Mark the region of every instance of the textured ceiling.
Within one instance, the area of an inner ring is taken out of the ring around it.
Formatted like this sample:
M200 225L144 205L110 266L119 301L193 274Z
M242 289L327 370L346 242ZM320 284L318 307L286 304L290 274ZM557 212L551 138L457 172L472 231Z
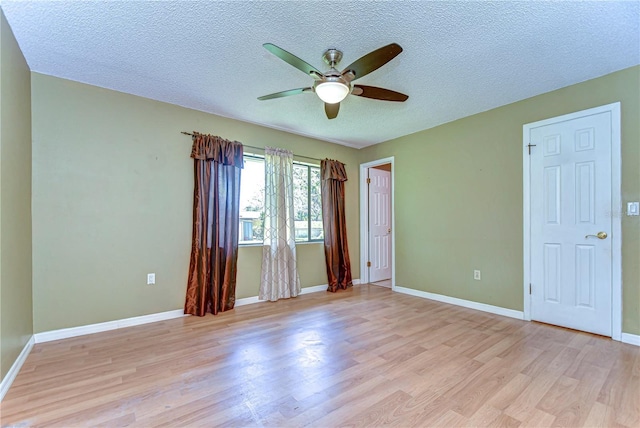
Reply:
M532 1L434 2L374 1L350 1L0 1L2 8L32 71L86 83L351 146L362 147L430 128L456 119L619 70L640 63L640 1L612 2L548 2ZM343 51L342 67L377 48L395 41L405 50L387 65L355 82L360 84L383 87L410 95L406 103L395 103L350 96L342 103L338 118L327 120L320 100L312 93L260 102L256 97L278 91L310 86L314 80L266 51L261 44L271 42L324 71L322 53L331 46Z

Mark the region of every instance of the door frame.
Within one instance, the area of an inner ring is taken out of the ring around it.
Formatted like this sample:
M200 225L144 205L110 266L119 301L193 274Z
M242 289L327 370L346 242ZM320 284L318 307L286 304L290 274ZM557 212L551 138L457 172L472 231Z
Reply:
M620 341L622 334L622 248L621 221L623 213L621 198L621 113L620 102L601 106L551 118L523 125L523 236L524 278L523 284L524 298L524 319L531 322L531 298L529 292L529 288L531 280L531 242L530 179L530 157L528 153L529 135L531 129L581 117L609 112L611 116L611 155L612 217L611 243L612 253L612 276L611 280L612 288L612 339Z
M369 214L368 200L367 171L370 168L386 164L391 164L391 214L390 218L391 222L391 274L392 290L395 290L396 285L395 280L395 171L394 158L393 156L360 164L360 169L359 173L360 179L360 271L361 283L369 283L369 270L366 265L369 251L368 214Z

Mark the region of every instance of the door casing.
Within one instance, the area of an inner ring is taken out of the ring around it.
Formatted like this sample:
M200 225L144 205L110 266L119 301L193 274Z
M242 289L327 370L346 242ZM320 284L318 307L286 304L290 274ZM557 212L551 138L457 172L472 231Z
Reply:
M623 214L621 199L621 125L620 102L610 104L535 122L523 125L523 233L524 279L523 283L524 299L524 319L531 321L531 298L529 292L531 280L531 217L530 194L530 157L528 153L529 135L532 128L574 119L588 115L610 112L612 121L611 126L611 156L612 215L612 231L611 235L612 257L612 339L620 341L622 334L622 251L621 219Z
M394 157L389 157L361 164L359 173L360 179L360 261L361 283L369 283L369 270L367 266L369 248L368 217L368 202L367 169L386 164L391 164L391 274L392 290L395 290L396 285L395 278L395 216L395 172Z

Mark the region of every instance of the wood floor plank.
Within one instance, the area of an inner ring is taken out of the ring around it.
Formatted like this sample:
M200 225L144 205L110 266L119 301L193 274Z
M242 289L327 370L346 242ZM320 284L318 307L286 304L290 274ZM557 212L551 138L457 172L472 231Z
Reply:
M513 417L518 420L523 421L530 419L535 411L538 404L556 382L558 375L550 371L544 371L532 378L532 382L522 391L505 410L506 414Z
M454 403L450 400L444 397L436 391L428 389L414 396L408 400L399 408L395 412L398 417L398 422L392 424L392 426L404 427L409 426L430 426L432 425L450 411ZM459 415L455 414L449 416L458 416L462 419L467 419Z
M536 426L608 426L640 427L640 348L598 336L533 322L526 322L392 292L389 288L361 285L339 293L313 293L282 301L243 306L216 316L187 317L35 345L0 407L1 427L45 426L68 427L109 426L155 427L202 426L332 427L337 426Z
M484 403L468 420L468 426L473 427L481 427L494 426L499 417L503 414L501 411L490 405Z
M468 419L449 409L445 414L438 418L428 421L426 426L441 427L463 427L468 426Z
M403 423L405 419L396 414L396 411L403 403L412 397L402 390L397 390L390 394L382 397L381 399L366 409L340 423L340 427L366 427L388 425L395 423Z
M494 408L502 411L508 407L527 387L531 383L532 379L528 376L518 372L514 377L494 394L486 403L490 405Z
M521 422L521 427L528 427L532 428L545 427L553 426L555 422L555 416L549 414L542 411L538 409L533 409L525 419ZM608 425L584 425L587 427L600 427L598 426L608 427Z

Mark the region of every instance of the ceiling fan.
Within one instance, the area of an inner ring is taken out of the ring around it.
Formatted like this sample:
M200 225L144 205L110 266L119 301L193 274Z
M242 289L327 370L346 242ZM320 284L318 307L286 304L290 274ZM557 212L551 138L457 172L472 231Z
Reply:
M379 100L403 102L409 99L407 95L387 89L377 87L354 84L350 83L374 71L393 59L403 50L398 44L393 43L373 51L360 58L345 68L341 73L336 67L342 58L342 52L336 49L328 49L323 55L323 61L330 66L330 70L323 73L301 59L271 43L266 43L262 45L269 51L284 61L315 79L315 83L310 87L287 90L259 97L258 100L266 100L300 94L307 92L315 92L324 103L327 119L334 119L338 114L341 101L349 94Z

